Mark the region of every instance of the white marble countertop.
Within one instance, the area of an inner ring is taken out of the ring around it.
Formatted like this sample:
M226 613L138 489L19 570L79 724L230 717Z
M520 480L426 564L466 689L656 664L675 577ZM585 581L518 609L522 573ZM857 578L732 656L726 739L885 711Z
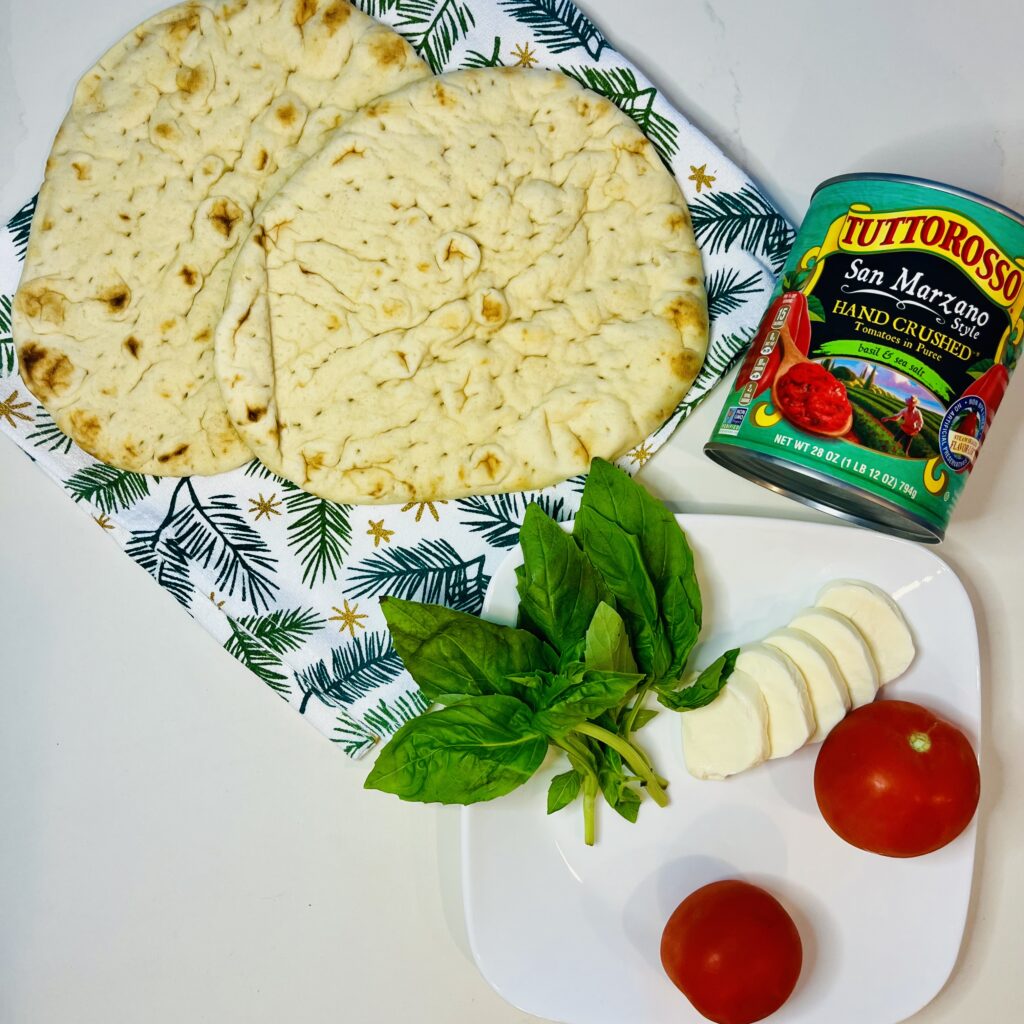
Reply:
M478 974L468 951L461 917L456 814L360 794L365 765L352 765L225 654L12 445L0 442L0 666L5 702L0 724L0 1015L5 1024L52 1022L415 1021L419 1024L501 1024L532 1019L504 1003ZM866 2L845 5L789 0L772 3L587 0L582 4L615 42L798 219L815 183L853 169L887 170L943 179L1024 209L1024 110L1020 103L1019 56L1024 10L1010 0ZM983 794L977 868L964 948L946 989L913 1020L922 1024L1009 1021L1024 998L1019 958L1024 899L1020 838L1024 831L1024 690L1019 686L1024 650L1017 598L1024 562L1020 506L1024 505L1024 384L1013 385L940 553L962 575L979 618L984 692ZM0 139L5 156L0 211L12 212L32 191L78 75L115 39L162 5L159 0L9 0L0 14ZM817 514L730 475L700 455L719 401L715 399L688 422L642 474L646 484L682 509L814 518ZM913 971L914 950L893 950L893 957Z

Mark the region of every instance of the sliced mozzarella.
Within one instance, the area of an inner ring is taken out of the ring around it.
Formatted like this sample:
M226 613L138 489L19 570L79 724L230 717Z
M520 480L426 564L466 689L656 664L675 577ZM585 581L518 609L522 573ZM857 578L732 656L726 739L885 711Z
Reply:
M743 672L735 670L716 698L705 707L683 712L681 716L685 761L688 771L698 779L722 779L762 763L769 754L767 706L757 683Z
M791 628L802 630L821 642L833 656L846 683L854 708L870 703L874 698L879 685L879 675L869 649L862 635L847 617L831 609L822 607L812 607L800 612L789 624Z
M812 743L820 742L843 717L851 705L849 690L834 658L825 646L812 635L799 629L782 628L769 635L763 642L787 655L803 675L808 690L817 728L808 740Z
M890 682L902 674L913 660L915 649L911 633L902 612L890 595L875 585L860 580L837 580L825 586L817 598L818 606L830 608L848 617L862 634L874 659L882 684Z
M752 677L757 683L765 700L768 716L769 757L773 759L787 756L804 745L815 731L815 719L806 683L799 669L784 653L763 643L751 643L742 647L736 662L736 669Z

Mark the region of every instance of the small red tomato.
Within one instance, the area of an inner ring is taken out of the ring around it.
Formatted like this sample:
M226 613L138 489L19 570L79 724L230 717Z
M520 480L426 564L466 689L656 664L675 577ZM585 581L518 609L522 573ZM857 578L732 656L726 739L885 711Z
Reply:
M892 857L913 857L931 852L948 844L966 828L976 811L980 794L980 771L974 751L962 732L927 708L906 701L882 700L854 710L830 732L817 755L814 777L816 800L826 822L842 839L864 850Z
M665 926L661 944L661 960L670 979L684 993L699 1013L717 1024L751 1024L775 1012L787 1000L796 985L802 965L802 943L792 918L773 895L761 888L739 880L724 880L699 888L680 903Z

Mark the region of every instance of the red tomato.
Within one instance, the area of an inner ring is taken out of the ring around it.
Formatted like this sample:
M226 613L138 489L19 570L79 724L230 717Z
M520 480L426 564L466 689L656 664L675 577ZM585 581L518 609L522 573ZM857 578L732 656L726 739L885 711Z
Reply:
M702 1015L719 1024L751 1024L775 1012L786 1001L796 984L802 965L802 942L793 920L774 896L759 887L737 880L725 880L701 887L680 903L665 926L661 944L661 959L668 976Z
M852 409L845 386L818 362L802 362L792 367L776 383L776 391L782 414L797 427L813 433L824 433L835 432L851 421Z
M980 793L980 771L972 747L962 732L921 705L896 700L881 700L853 711L831 731L818 753L813 781L818 805L827 823L841 838L862 849L892 857L916 857L937 850L957 837L970 822L976 810Z

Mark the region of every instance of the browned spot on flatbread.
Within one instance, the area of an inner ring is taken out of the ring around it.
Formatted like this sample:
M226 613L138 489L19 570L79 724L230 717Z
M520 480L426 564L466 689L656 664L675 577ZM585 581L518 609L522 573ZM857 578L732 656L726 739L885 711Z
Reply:
M166 29L167 34L173 39L180 42L185 40L188 36L192 32L199 26L200 18L198 9L191 5L182 15L174 21L167 24Z
M180 92L191 94L200 92L206 84L207 78L207 72L201 67L181 67L176 74L176 84Z
M230 238L235 226L243 217L243 210L230 200L222 197L216 200L209 211L208 218L216 230L226 238Z
M59 325L64 323L66 299L63 294L47 287L44 283L30 286L19 291L15 300L16 307L28 317Z
M434 94L435 98L442 107L453 107L457 105L454 96L439 83L435 83L434 88Z
M347 149L332 161L332 166L339 164L348 158L353 156L363 158L364 153L353 145Z
M160 330L164 333L171 331L175 326L177 322L173 319L169 319L162 322L160 326Z
M178 275L188 287L194 287L198 277L197 271L194 268L187 266L182 266L178 273Z
M269 160L269 155L266 149L261 149L257 155L255 161L255 166L257 170L264 170Z
M133 358L138 359L138 354L142 346L142 342L132 334L123 342L123 347L130 353Z
M175 127L162 121L154 126L154 133L161 138L168 139L172 138L176 133Z
M117 215L122 221L129 222L131 221L131 215L122 212Z
M628 144L618 146L617 148L634 155L642 155L649 144L648 140L642 136L638 136Z
M305 452L301 452L305 468L305 478L308 483L311 473L317 472L323 468L325 459L324 453L318 452L308 457Z
M494 480L502 467L502 461L493 452L489 452L486 456L477 463L477 468L482 468L487 472L489 479Z
M692 381L696 376L700 368L701 361L690 349L685 349L681 352L674 353L671 357L670 367L673 374L678 378L685 381Z
M456 256L462 259L468 258L466 254L461 251L458 247L455 239L451 239L447 245L444 258L446 262Z
M52 230L54 226L54 222L49 218L44 218L40 226L41 231L48 231Z
M678 330L682 331L688 328L698 328L703 326L703 317L700 309L696 302L683 296L680 296L672 300L666 308L664 314Z
M75 440L83 447L87 449L94 447L102 429L102 425L96 416L82 410L74 410L70 413L69 421Z
M220 7L217 12L217 17L222 20L227 21L234 17L248 6L248 0L240 0L234 5L227 4Z
M294 123L298 116L298 112L294 105L290 103L286 103L275 110L275 115L282 124L287 125Z
M126 309L131 300L131 292L127 285L122 283L113 285L105 289L97 295L97 299L105 304L111 313L118 313Z
M364 113L370 117L379 118L388 112L391 108L390 104L386 101L378 101L363 109Z
M247 406L247 417L248 421L253 423L257 422L266 414L267 410L265 407L254 408L250 406Z
M481 313L485 321L493 323L502 319L504 311L501 303L484 294L481 304Z
M172 451L167 453L162 454L157 457L157 461L162 464L165 464L173 459L178 458L185 454L189 448L189 443L182 443Z
M402 38L395 33L389 32L378 35L370 41L368 50L370 54L379 66L384 67L404 64L408 53L408 47Z
M75 172L76 178L79 180L89 180L91 176L90 167L87 163L72 161L71 166Z
M62 353L51 351L33 341L28 341L19 352L19 363L22 376L32 387L33 392L42 399L58 396L67 390L72 382L74 367L69 358Z
M670 231L679 231L686 227L687 223L687 218L681 212L677 212L670 215L667 221L667 226Z
M252 302L241 317L237 320L236 332L245 324L250 317L253 308L254 302Z
M195 340L201 342L209 340L212 336L211 328L205 327L195 334Z
M294 24L301 29L316 13L318 8L317 0L297 0L294 9L293 18Z
M337 30L343 26L348 20L351 14L351 7L346 3L334 3L324 11L322 18L323 25L327 31L329 36L333 36Z

